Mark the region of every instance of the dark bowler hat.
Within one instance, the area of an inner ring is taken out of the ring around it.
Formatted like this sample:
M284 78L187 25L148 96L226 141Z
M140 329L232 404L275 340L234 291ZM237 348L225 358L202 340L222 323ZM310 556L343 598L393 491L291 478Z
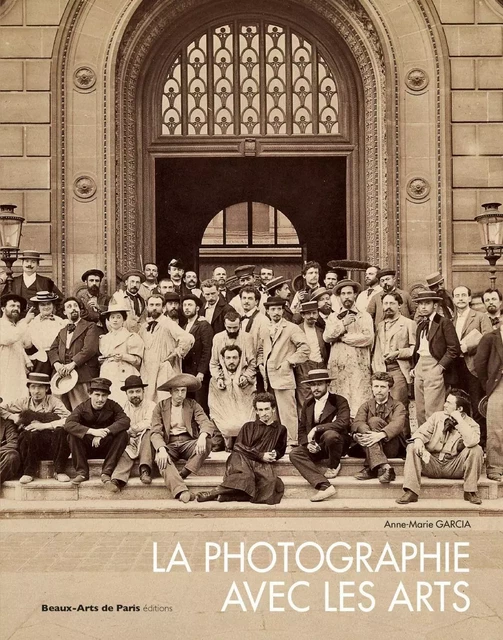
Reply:
M187 391L191 392L196 391L200 389L202 385L200 381L194 376L190 374L182 373L175 376L157 388L158 391L169 391L174 388L181 387L186 387Z
M143 383L141 377L136 375L132 375L127 377L123 386L119 388L123 391L127 391L128 389L139 388L144 388L149 385Z
M25 250L19 254L18 259L22 260L25 259L29 259L41 261L42 260L40 252L32 250Z
M324 287L319 287L311 293L310 298L311 301L318 301L323 295L327 294L331 295L331 291Z
M91 380L89 384L89 392L95 391L103 391L109 394L112 383L108 378L98 377Z
M278 296L273 296L269 298L264 302L264 306L268 308L268 307L275 306L284 306L288 303L287 302L286 300Z
M436 292L428 289L428 290L419 291L413 299L417 303L424 301L431 301L442 302L442 297L438 296Z
M36 295L30 299L30 301L36 303L55 302L59 300L58 296L52 292L44 291L38 291Z
M180 302L180 295L174 292L167 292L164 296L164 301L166 302L171 301Z
M104 272L99 269L94 268L88 270L82 274L81 279L84 282L86 282L88 277L94 275L94 276L98 276L101 280L104 278Z
M312 300L302 303L300 306L300 312L301 314L306 312L313 311L317 311L318 309L318 305L316 301L317 300Z
M8 301L12 300L20 303L21 307L21 312L25 311L27 305L27 301L22 297L14 293L7 293L2 295L0 299L0 307L5 307Z
M382 277L390 275L392 276L396 276L396 270L391 268L382 268L377 272L376 276L379 280Z
M310 371L309 370L307 379L302 381L303 384L308 384L318 382L329 382L335 378L330 377L327 369L314 369Z
M51 384L50 376L46 374L40 373L30 372L27 376L27 387L31 384L38 384L50 386Z
M203 305L203 301L197 296L193 294L185 294L181 299L181 301L182 305L185 300L191 300L195 302L198 307L202 307Z
M340 293L341 289L347 286L351 286L356 294L360 293L362 288L359 283L350 279L342 280L336 284L332 292L337 295Z
M133 269L126 271L123 275L123 280L125 283L130 276L135 276L139 277L141 282L143 283L146 279L144 273L141 271L137 269Z
M180 269L184 269L184 266L181 260L177 258L174 258L169 262L168 267L172 266L176 267Z
M255 267L255 265L244 265L237 267L234 271L234 272L237 278L239 278L250 275L254 275Z
M290 284L290 279L284 276L277 276L270 280L268 284L266 286L266 292L270 292L275 289L286 283Z
M426 277L426 281L428 285L428 287L431 287L436 285L442 283L444 279L440 272L436 272L431 274Z

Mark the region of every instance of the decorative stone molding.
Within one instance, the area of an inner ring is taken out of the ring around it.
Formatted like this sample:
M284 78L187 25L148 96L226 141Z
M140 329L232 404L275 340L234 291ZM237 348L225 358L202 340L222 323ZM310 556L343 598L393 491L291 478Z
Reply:
M413 91L418 92L424 90L428 86L429 82L429 77L427 73L423 69L419 68L413 68L406 74L405 82L408 88Z
M97 186L95 180L90 176L86 175L82 175L75 179L73 186L73 191L75 196L81 200L88 200L92 199L95 195L97 190Z
M407 193L411 199L416 200L422 200L426 199L430 192L431 188L429 183L426 179L419 177L414 177L408 181L406 189L407 189Z
M95 86L97 79L95 71L89 66L79 66L75 71L73 77L76 88L83 91L87 91L92 89Z

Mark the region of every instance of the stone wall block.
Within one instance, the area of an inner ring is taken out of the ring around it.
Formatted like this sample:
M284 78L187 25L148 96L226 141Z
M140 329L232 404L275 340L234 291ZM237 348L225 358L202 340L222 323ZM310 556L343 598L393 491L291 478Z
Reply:
M453 122L484 122L488 120L488 97L487 92L454 91L452 94L452 118Z
M477 129L476 125L454 124L452 127L452 139L453 155L477 155L478 150L477 143Z
M451 74L451 88L456 89L475 89L475 60L471 59L455 58L450 58Z
M2 29L2 36L0 39L0 58L51 58L53 46L56 33L56 28L48 27L7 27Z
M436 5L442 24L473 24L475 20L475 13L474 0L434 0L434 4Z
M25 64L26 76L26 89L29 91L44 91L50 89L50 82L51 60L27 60Z
M503 121L503 92L496 91L488 92L488 121Z
M477 60L477 84L480 89L503 89L503 58L497 58L495 59L485 59Z
M5 126L0 126L0 156L23 156L23 126L7 125Z
M0 121L8 123L50 123L49 93L0 93Z
M463 157L453 157L453 187L486 187L493 186L489 184L489 158L485 157Z
M24 87L23 74L23 62L20 60L0 60L0 90L5 91L22 91Z
M2 163L3 167L0 173L0 188L13 189L45 189L50 187L50 160L45 158L5 158Z
M450 56L498 56L503 54L503 30L502 26L494 25L489 26L445 26L444 29L448 45Z
M482 155L499 155L503 154L503 124L493 124L486 123L478 125L478 153Z
M453 220L473 220L474 216L478 213L477 196L477 191L473 189L454 188L452 193L453 197Z
M50 223L29 223L23 225L21 244L21 250L36 250L42 253L51 254L51 227Z
M480 237L478 227L478 225L475 221L467 222L453 222L453 243L454 253L471 253L480 247Z
M23 0L18 0L9 7L7 11L0 16L0 26L23 26Z
M25 208L24 215L29 222L50 222L51 217L50 202L50 190L40 191L33 191L27 191L25 199Z
M50 156L50 127L41 125L39 126L26 126L26 156Z
M61 2L61 0L25 0L25 21L26 25L33 25L56 26L59 24L66 2Z

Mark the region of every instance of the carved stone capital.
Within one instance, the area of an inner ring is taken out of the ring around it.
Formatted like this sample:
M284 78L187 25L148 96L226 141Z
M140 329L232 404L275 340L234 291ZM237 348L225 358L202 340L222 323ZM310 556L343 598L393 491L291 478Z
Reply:
M414 200L424 200L429 194L431 188L429 182L425 179L421 177L414 177L408 181L406 189L409 197Z
M80 66L75 70L73 78L76 88L84 91L92 89L96 85L97 77L95 71L91 67L87 66Z
M73 186L73 191L75 196L81 200L88 200L92 199L95 194L97 190L97 186L95 180L91 176L85 175L81 175L75 179Z
M418 92L424 90L428 86L429 82L429 77L427 73L423 69L419 68L413 68L406 74L405 82L408 88L413 91Z

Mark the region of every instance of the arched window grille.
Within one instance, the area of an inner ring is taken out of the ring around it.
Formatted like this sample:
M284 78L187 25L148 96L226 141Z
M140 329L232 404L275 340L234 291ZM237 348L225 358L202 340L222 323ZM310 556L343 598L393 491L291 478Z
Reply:
M337 86L333 72L315 44L289 27L264 21L240 21L236 20L207 30L178 53L165 81L162 99L162 134L171 136L184 135L287 135L318 134L327 135L339 133L339 110Z

